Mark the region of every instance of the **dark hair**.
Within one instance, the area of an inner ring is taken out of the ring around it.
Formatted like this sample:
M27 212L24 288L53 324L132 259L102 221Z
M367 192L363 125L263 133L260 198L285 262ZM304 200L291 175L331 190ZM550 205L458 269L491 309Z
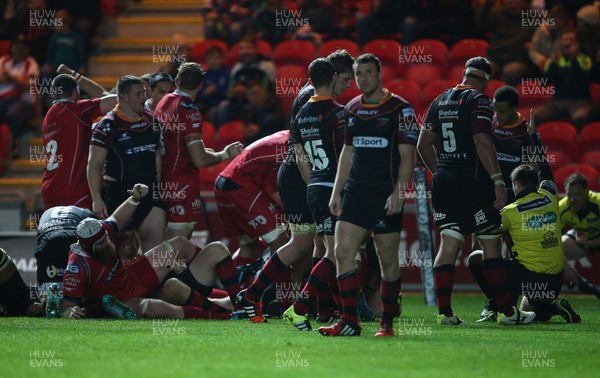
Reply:
M508 102L509 106L513 108L518 106L519 102L519 95L517 91L514 87L510 86L502 86L495 91L494 96L494 100L497 102Z
M520 183L523 188L533 188L537 187L538 183L538 173L531 165L523 164L518 166L511 172L510 177L512 181Z
M564 186L573 186L578 185L585 189L589 187L588 181L586 177L580 173L575 173L569 176L568 176L564 183Z
M372 63L376 66L377 72L381 72L381 63L378 57L373 54L369 53L367 53L360 55L355 61L352 68L356 69L357 65L360 64Z
M154 74L155 73L147 73L143 75L140 78L144 83L148 85L150 84L150 80Z
M55 97L58 99L70 97L75 89L77 88L77 82L71 75L65 74L59 74L53 79L52 83L53 93L55 93Z
M219 47L215 45L211 45L211 46L207 48L204 55L205 55L205 57L212 54L217 53L222 56L224 55L224 51Z
M465 68L470 67L480 70L491 76L492 68L490 62L484 57L479 56L468 59L465 65ZM476 75L472 74L467 74L467 76L473 78L481 80L486 80L486 79Z
M239 43L241 43L243 42L252 44L255 47L257 47L257 41L255 37L251 35L246 35L240 39Z
M326 59L332 64L335 69L335 72L339 74L348 73L353 74L353 65L355 61L353 57L344 49L338 49L327 56Z
M334 67L331 62L327 59L323 58L318 58L313 61L309 66L309 76L312 83L315 88L327 86L331 84L335 71Z
M200 64L192 62L186 62L179 67L178 72L176 79L178 82L178 86L184 89L193 90L200 86L203 83L205 74Z
M117 95L119 95L128 94L131 88L135 85L144 85L144 83L139 77L131 75L125 75L119 79L116 86L117 90Z
M160 72L151 76L151 77L149 81L149 87L153 89L161 82L168 82L174 84L174 80L171 75L165 72Z

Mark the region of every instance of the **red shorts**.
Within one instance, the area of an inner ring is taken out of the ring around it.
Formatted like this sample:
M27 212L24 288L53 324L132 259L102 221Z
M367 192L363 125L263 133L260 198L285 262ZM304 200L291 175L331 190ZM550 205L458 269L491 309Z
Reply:
M159 185L159 189L152 194L164 202L167 213L167 221L171 223L182 223L197 222L201 219L202 209L200 198L200 185L197 173L195 170L191 175L182 176L170 179L171 178L164 177Z
M283 222L284 217L281 207L272 199L270 195L259 188L255 187L242 187L238 189L223 191L215 188L215 198L218 208L227 236L234 237L245 235L256 238L275 230L278 224Z
M115 295L118 299L124 302L132 298L141 297L148 297L153 291L157 289L160 284L158 277L147 257L143 255L136 259L133 263L124 267L125 270L131 285L128 285L129 289L122 295Z

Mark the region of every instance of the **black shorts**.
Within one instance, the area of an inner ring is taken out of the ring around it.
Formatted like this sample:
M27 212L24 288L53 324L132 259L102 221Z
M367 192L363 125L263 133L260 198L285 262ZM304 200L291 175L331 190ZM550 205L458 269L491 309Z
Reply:
M435 224L442 229L458 227L459 231L464 235L497 228L501 223L501 217L499 211L494 208L495 195L493 183L489 178L467 182L463 178L452 177L437 173L433 176L431 190Z
M317 185L311 185L307 187L307 202L316 226L317 235L322 236L333 236L335 232L336 217L332 215L329 209L329 202L333 188L329 186Z
M386 215L385 205L390 193L379 192L366 192L346 189L343 193L341 206L342 210L342 214L338 217L338 221L343 221L354 224L367 230L372 230L374 234L398 233L402 230L403 212L390 216Z
M517 295L521 294L527 297L529 302L533 307L554 302L560 294L562 287L563 277L564 271L554 274L549 274L537 273L529 270L515 259L509 259L507 263L510 288L513 295Z
M286 161L280 166L278 173L277 181L279 194L282 202L286 222L293 224L314 224L312 215L307 203L306 185L296 164Z
M137 183L131 183L116 181L106 181L105 179L101 194L102 198L106 205L109 214L113 213L120 205L130 197L127 191L132 188ZM134 214L124 228L124 231L130 231L140 226L152 209L154 207L156 207L164 209L164 205L160 199L152 198L153 196L149 194L141 199ZM151 189L156 185L152 183L147 186Z
M38 236L37 241L35 255L37 266L37 279L39 284L50 282L62 282L63 277L67 266L69 253L71 244L77 243L77 237L76 230L53 230Z

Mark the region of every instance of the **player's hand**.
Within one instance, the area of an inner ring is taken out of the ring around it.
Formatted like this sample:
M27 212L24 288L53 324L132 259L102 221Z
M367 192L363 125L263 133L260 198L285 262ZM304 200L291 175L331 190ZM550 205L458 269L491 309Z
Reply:
M235 156L239 155L244 148L243 144L239 142L235 142L230 144L225 147L225 150L228 154L230 158L234 158Z
M387 210L386 215L389 216L400 213L402 209L402 207L404 203L404 199L400 199L400 194L399 190L398 192L395 191L387 198L386 203L384 209Z
M530 109L530 119L527 127L527 131L529 135L531 135L535 134L537 130L536 127L536 123L533 109Z
M495 191L496 199L493 205L496 210L500 210L506 205L507 201L507 196L506 187L503 185L495 185Z
M86 317L86 309L78 306L74 306L67 310L65 315L67 315L66 317L73 319L78 319Z
M332 215L339 216L342 214L341 205L341 195L339 194L332 193L329 204L329 208Z
M96 216L100 219L104 219L108 218L108 213L106 205L103 200L99 199L99 200L93 202L92 206L92 210Z
M138 183L139 184L135 184L133 188L127 191L132 197L135 201L138 201L148 194L148 186L144 184Z

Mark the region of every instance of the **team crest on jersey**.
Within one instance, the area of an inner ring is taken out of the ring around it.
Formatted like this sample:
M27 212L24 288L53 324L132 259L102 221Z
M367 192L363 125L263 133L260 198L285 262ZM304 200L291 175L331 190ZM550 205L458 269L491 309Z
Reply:
M130 138L132 137L128 135L128 132L123 132L125 133L122 133L118 140L120 142L124 141L132 139Z
M384 117L379 117L381 118L377 118L377 125L380 126L386 126L389 122L390 121L389 119Z
M183 108L190 109L198 110L197 106L192 103L182 103L181 105Z

